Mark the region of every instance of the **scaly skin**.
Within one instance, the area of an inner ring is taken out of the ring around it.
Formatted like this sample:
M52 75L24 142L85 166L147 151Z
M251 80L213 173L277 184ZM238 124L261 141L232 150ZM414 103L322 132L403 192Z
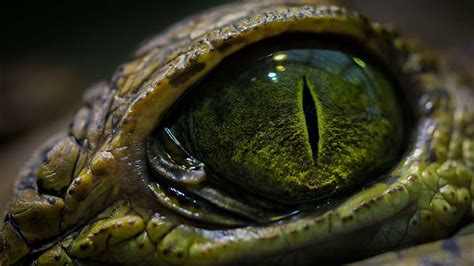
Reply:
M302 3L279 1L227 5L187 19L148 41L138 49L130 61L121 66L110 81L97 84L84 97L85 104L77 113L69 128L36 153L19 176L1 232L0 261L2 265L16 264L63 265L108 263L178 265L261 263L266 264L302 264L327 261L346 262L371 256L386 251L448 237L473 219L474 212L472 195L474 191L474 96L472 89L441 63L404 41L393 31L369 22L357 14L338 7L328 7L321 1L306 1ZM215 229L201 226L163 206L174 202L163 200L159 185L150 178L145 156L145 139L164 117L172 104L192 85L222 61L225 57L250 44L265 38L295 31L309 33L331 33L344 36L355 43L359 43L380 60L397 78L416 119L412 140L406 153L395 168L382 179L331 208L265 225ZM458 262L472 264L473 235L469 234L451 241L458 241ZM408 251L395 258L408 256Z

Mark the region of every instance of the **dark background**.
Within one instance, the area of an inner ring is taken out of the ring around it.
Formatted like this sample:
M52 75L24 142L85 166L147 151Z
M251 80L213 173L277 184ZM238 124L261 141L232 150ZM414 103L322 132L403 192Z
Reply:
M0 98L0 180L0 207L2 197L10 188L12 178L34 148L60 127L64 127L75 109L79 104L83 90L94 82L109 78L119 64L125 61L140 42L182 18L220 3L231 2L222 0L164 1L115 1L108 0L92 2L82 1L72 2L22 1L13 6L2 4L2 9L7 17L6 29L1 39L2 43ZM344 2L372 20L396 25L404 35L418 39L428 48L439 51L461 68L473 73L472 61L474 57L474 1L418 0L353 0Z

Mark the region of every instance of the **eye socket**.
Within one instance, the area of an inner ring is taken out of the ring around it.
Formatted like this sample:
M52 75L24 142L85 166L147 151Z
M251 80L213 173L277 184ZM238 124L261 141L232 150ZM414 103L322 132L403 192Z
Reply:
M161 175L185 185L198 186L210 178L221 179L247 192L287 205L299 205L339 195L386 173L397 162L404 145L405 122L396 87L385 72L364 55L347 49L336 42L297 41L293 38L291 42L280 39L277 45L265 42L239 52L226 60L182 98L165 121L148 140L147 150L151 167Z

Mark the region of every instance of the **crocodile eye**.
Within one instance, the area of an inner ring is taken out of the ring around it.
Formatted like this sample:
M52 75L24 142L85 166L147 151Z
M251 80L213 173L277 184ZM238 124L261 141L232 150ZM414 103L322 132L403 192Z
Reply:
M189 185L197 185L209 178L224 180L243 191L284 204L301 204L336 196L386 173L399 157L404 139L404 121L395 85L379 67L362 54L331 43L310 41L300 45L279 40L277 45L270 46L268 41L243 50L224 61L177 103L170 115L148 140L148 152L153 170Z

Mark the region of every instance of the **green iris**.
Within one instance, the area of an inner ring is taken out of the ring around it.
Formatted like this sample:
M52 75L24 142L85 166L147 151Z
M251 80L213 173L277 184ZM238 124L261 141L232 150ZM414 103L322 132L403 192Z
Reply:
M386 172L398 160L403 142L404 122L395 88L383 72L365 60L342 51L326 49L292 49L278 51L256 59L244 58L245 63L237 64L235 60L222 65L191 90L179 104L169 119L159 130L161 136L173 140L174 146L179 148L188 163L180 168L194 171L186 171L181 175L188 175L194 181L203 175L204 167L216 177L231 183L244 191L285 204L300 204L334 196L366 182Z

